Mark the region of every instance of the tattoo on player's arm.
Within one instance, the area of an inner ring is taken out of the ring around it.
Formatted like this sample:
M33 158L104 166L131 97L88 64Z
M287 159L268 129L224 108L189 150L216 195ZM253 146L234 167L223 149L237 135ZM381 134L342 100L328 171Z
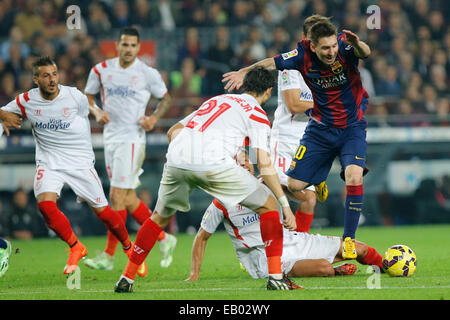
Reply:
M160 101L156 107L155 111L153 112L153 116L154 115L159 119L170 109L171 105L171 98L169 94L166 94Z

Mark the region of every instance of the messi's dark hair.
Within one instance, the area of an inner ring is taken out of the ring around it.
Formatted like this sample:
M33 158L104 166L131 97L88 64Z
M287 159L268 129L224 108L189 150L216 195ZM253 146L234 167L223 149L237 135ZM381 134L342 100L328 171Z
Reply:
M311 41L316 45L317 45L320 38L324 37L328 37L333 35L337 35L337 28L329 21L319 21L312 26L310 30L311 36Z
M246 73L243 83L243 90L246 92L250 92L254 93L258 95L263 94L266 90L275 86L275 78L273 73L265 68L261 67L255 67Z
M39 67L43 66L54 65L56 66L56 63L51 57L47 56L43 56L39 57L33 62L32 67L33 76L38 76L39 74Z
M138 41L138 43L140 39L138 30L134 27L125 27L121 29L119 33L119 42L122 36L123 35L136 36Z

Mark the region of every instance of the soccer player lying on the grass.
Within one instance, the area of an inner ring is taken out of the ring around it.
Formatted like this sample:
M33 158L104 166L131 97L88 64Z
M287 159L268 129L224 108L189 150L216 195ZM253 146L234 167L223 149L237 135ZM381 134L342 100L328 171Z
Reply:
M125 252L130 254L132 244L129 238L124 222L118 213L110 208L97 173L94 167L95 159L91 141L91 135L88 115L92 110L85 95L75 88L60 85L56 63L49 57L40 57L33 64L33 80L37 87L19 95L5 106L0 113L3 128L13 127L19 128L21 123L17 119L18 114L32 123L32 129L36 142L36 173L34 181L34 192L39 208L48 227L54 231L70 248L70 253L63 274L69 274L76 270L79 260L87 255L87 249L78 239L72 229L69 221L63 212L59 210L56 202L64 185L68 184L81 201L85 201L95 214L120 241Z
M240 263L253 278L267 278L267 260L264 253L264 244L261 238L258 215L253 211L239 205L226 207L215 198L204 214L201 224L194 241L192 249L191 272L187 281L198 280L207 241L223 221L226 230L231 239ZM335 267L331 264L345 260L342 256L342 241L340 237L316 235L299 232L292 232L283 227L283 244L282 267L284 273L291 277L308 277L321 276L352 275L356 270L356 265L347 263ZM373 248L356 240L357 261L362 264L378 266L382 271L382 256ZM247 161L242 165L252 173L254 166Z

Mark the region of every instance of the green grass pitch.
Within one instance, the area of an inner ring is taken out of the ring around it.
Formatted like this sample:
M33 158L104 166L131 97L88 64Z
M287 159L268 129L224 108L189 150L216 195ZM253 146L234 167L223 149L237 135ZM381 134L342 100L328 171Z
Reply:
M448 300L450 296L450 225L382 227L359 227L357 234L358 239L376 248L382 255L388 247L397 244L406 244L414 250L418 259L418 266L415 274L407 278L393 278L381 273L378 283L372 272L368 274L368 266L358 265L358 269L354 276L319 278L295 278L296 282L303 285L306 289L286 292L265 291L265 279L253 280L239 268L239 264L228 236L221 231L210 238L204 258L200 280L193 282L183 281L188 277L190 266L190 257L193 235L178 234L178 243L174 256L174 262L167 270L159 267L160 255L157 243L147 259L150 273L144 278L136 278L133 294L115 294L113 289L127 261L124 252L117 250L115 261L115 269L111 271L96 271L88 268L80 261L80 288L69 289L67 285L68 278L61 274L67 258L66 244L58 239L37 239L29 241L13 241L13 251L8 272L0 280L0 300L128 300L304 300L346 300L350 299L391 300ZM93 257L104 249L105 237L81 237L80 240L85 244L89 251L88 257ZM341 228L312 230L312 232L328 235L341 235ZM73 287L77 282L69 281ZM371 289L367 287L378 286L379 288Z

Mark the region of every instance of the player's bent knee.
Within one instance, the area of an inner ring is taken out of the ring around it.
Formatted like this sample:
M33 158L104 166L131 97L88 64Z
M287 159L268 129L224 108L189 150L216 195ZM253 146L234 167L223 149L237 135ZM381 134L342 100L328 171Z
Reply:
M287 187L288 189L291 193L295 193L301 191L306 188L307 184L306 183L296 179L289 177L288 179L288 183Z
M172 218L172 214L170 217L164 217L159 214L158 211L155 210L149 219L150 219L164 229L170 222Z
M127 195L127 190L125 189L121 189L113 187L111 187L110 193L110 197L113 208L117 210L120 209L122 209L122 206L125 206L125 202Z
M256 212L259 214L262 214L271 211L278 211L278 206L277 201L275 197L271 195L270 194L263 206L260 207L254 210Z
M313 209L316 205L316 200L317 198L315 192L313 192L308 190L305 192L306 196L305 205L309 207L307 208Z
M320 259L317 268L318 276L328 277L329 276L334 276L334 270L332 265L329 261L324 259Z

